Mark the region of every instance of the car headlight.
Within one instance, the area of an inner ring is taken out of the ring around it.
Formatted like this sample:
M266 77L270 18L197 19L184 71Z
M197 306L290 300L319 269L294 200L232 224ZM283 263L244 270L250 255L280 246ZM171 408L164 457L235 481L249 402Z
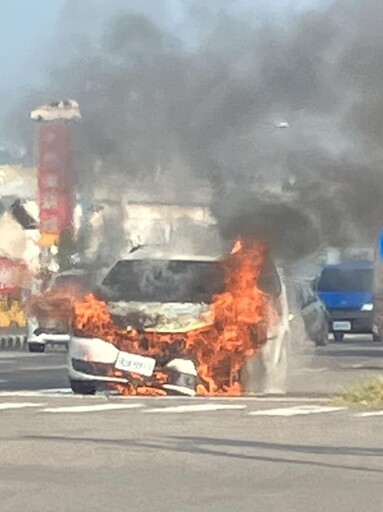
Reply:
M363 305L362 304L361 311L372 311L373 309L373 304L371 303L367 303Z

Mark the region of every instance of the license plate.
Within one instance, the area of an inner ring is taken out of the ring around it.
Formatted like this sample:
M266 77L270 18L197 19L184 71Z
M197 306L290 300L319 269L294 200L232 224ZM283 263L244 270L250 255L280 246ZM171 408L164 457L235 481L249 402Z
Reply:
M115 368L119 370L140 374L149 377L153 374L156 362L154 358L145 357L120 351L115 364Z
M336 321L338 322L333 322L333 330L336 331L350 331L351 329L351 322L347 321Z

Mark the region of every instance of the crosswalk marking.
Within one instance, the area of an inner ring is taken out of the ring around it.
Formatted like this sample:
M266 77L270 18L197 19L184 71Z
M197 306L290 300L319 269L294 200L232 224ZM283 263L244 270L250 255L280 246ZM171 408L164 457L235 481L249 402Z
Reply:
M57 395L55 394L62 395L73 395L73 393L72 389L68 387L69 388L56 388L41 390L38 392L44 395L50 395L52 394Z
M75 406L59 407L47 408L43 409L43 412L54 413L77 413L100 412L112 410L127 409L133 409L140 408L144 407L144 404L136 403L119 403L113 404L109 403L107 404L95 405Z
M32 397L65 397L69 396L73 397L74 395L71 388L57 388L55 389L50 389L31 391L26 390L24 391L0 391L0 396L5 398L10 397L25 397L23 398Z
M7 403L4 403L0 404L0 410L19 409L26 408L44 407L46 404L42 403L24 402L11 402Z
M142 412L149 413L179 413L198 412L202 412L224 410L241 410L247 408L247 405L226 404L208 403L204 404L184 405L158 408L148 409Z
M65 364L56 364L58 365L54 365L48 366L50 365L41 366L20 366L18 367L18 371L23 372L28 372L39 371L37 372L46 371L55 371L65 369L67 369L68 366Z
M303 406L298 406L286 408L268 409L248 412L250 416L283 416L288 417L300 415L304 415L324 413L328 413L343 410L347 408L341 407L320 406L310 405L301 405Z
M191 402L182 400L180 404L170 405L169 401L161 399L157 407L153 407L155 400L149 399L138 402L137 397L117 399L100 402L95 396L91 399L93 403L85 398L81 400L82 406L72 395L72 400L66 402L72 405L49 404L48 399L57 398L57 395L45 395L45 401L19 401L13 401L0 403L0 411L31 409L38 413L66 413L70 414L89 413L106 413L115 411L136 410L140 413L178 414L195 413L206 413L218 411L245 411L245 417L280 417L291 418L316 414L326 414L347 411L350 417L359 418L366 418L383 417L383 410L356 412L344 407L310 404L291 405L287 402L278 408L271 408L272 404L262 409L252 410L255 402L239 403L227 403L206 401L202 403ZM66 395L67 399L71 397Z
M377 410L379 411L375 411L360 413L354 415L357 417L368 417L379 416L383 416L383 410Z

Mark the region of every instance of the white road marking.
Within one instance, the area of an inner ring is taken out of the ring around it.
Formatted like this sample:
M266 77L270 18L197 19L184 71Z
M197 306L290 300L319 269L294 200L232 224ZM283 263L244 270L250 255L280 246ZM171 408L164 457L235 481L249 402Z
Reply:
M0 397L48 397L46 396L55 397L61 397L74 396L72 390L69 388L60 388L56 389L51 389L32 391L25 390L19 391L0 391Z
M321 367L319 368L300 368L294 369L293 368L292 373L297 374L303 374L316 373L320 373L325 372L330 370L330 368L326 367Z
M383 416L383 410L379 410L377 411L367 412L355 414L354 416L359 417L368 417L379 416Z
M249 412L249 416L281 416L288 417L300 415L318 414L323 413L328 413L343 410L347 408L343 407L336 407L322 406L308 405L306 406L298 406L286 408L270 409Z
M0 393L0 397L7 398L17 398L15 397L21 398L40 397L44 396L42 393L33 391L1 391Z
M242 410L248 407L246 405L242 405L228 404L228 405L209 403L205 403L206 404L185 405L157 408L149 409L142 412L147 413L179 413L198 412L202 412L222 410Z
M318 398L310 397L287 397L289 396L277 397L270 396L264 395L266 396L243 397L242 399L247 401L248 400L258 401L263 402L268 402L273 403L271 402L279 403L277 402L290 403L322 403L326 401L326 397L316 397ZM231 399L222 397L223 400Z
M79 406L57 407L43 409L43 412L54 413L77 413L100 412L112 410L132 409L144 407L144 404L133 404L135 403L127 404L120 403L112 404L108 403L108 404L95 405Z
M47 366L49 365L41 366L35 366L27 367L29 366L22 367L18 367L17 370L20 371L26 372L37 371L54 371L68 368L68 365L64 364L60 364L62 365L57 365Z
M62 395L73 395L73 392L71 388L53 388L49 389L45 389L39 390L39 394L40 393L43 395L57 395L55 394Z
M13 403L9 402L11 403L4 403L0 404L0 410L17 409L32 407L42 407L46 405L47 404L41 403L23 402Z

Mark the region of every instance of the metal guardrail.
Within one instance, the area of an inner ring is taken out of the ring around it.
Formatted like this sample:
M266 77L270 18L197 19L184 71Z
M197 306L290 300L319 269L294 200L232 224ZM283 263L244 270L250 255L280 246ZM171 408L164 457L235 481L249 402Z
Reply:
M26 339L27 341L26 330L24 329L16 328L12 328L6 329L2 328L0 331L0 351L22 351L28 349Z

